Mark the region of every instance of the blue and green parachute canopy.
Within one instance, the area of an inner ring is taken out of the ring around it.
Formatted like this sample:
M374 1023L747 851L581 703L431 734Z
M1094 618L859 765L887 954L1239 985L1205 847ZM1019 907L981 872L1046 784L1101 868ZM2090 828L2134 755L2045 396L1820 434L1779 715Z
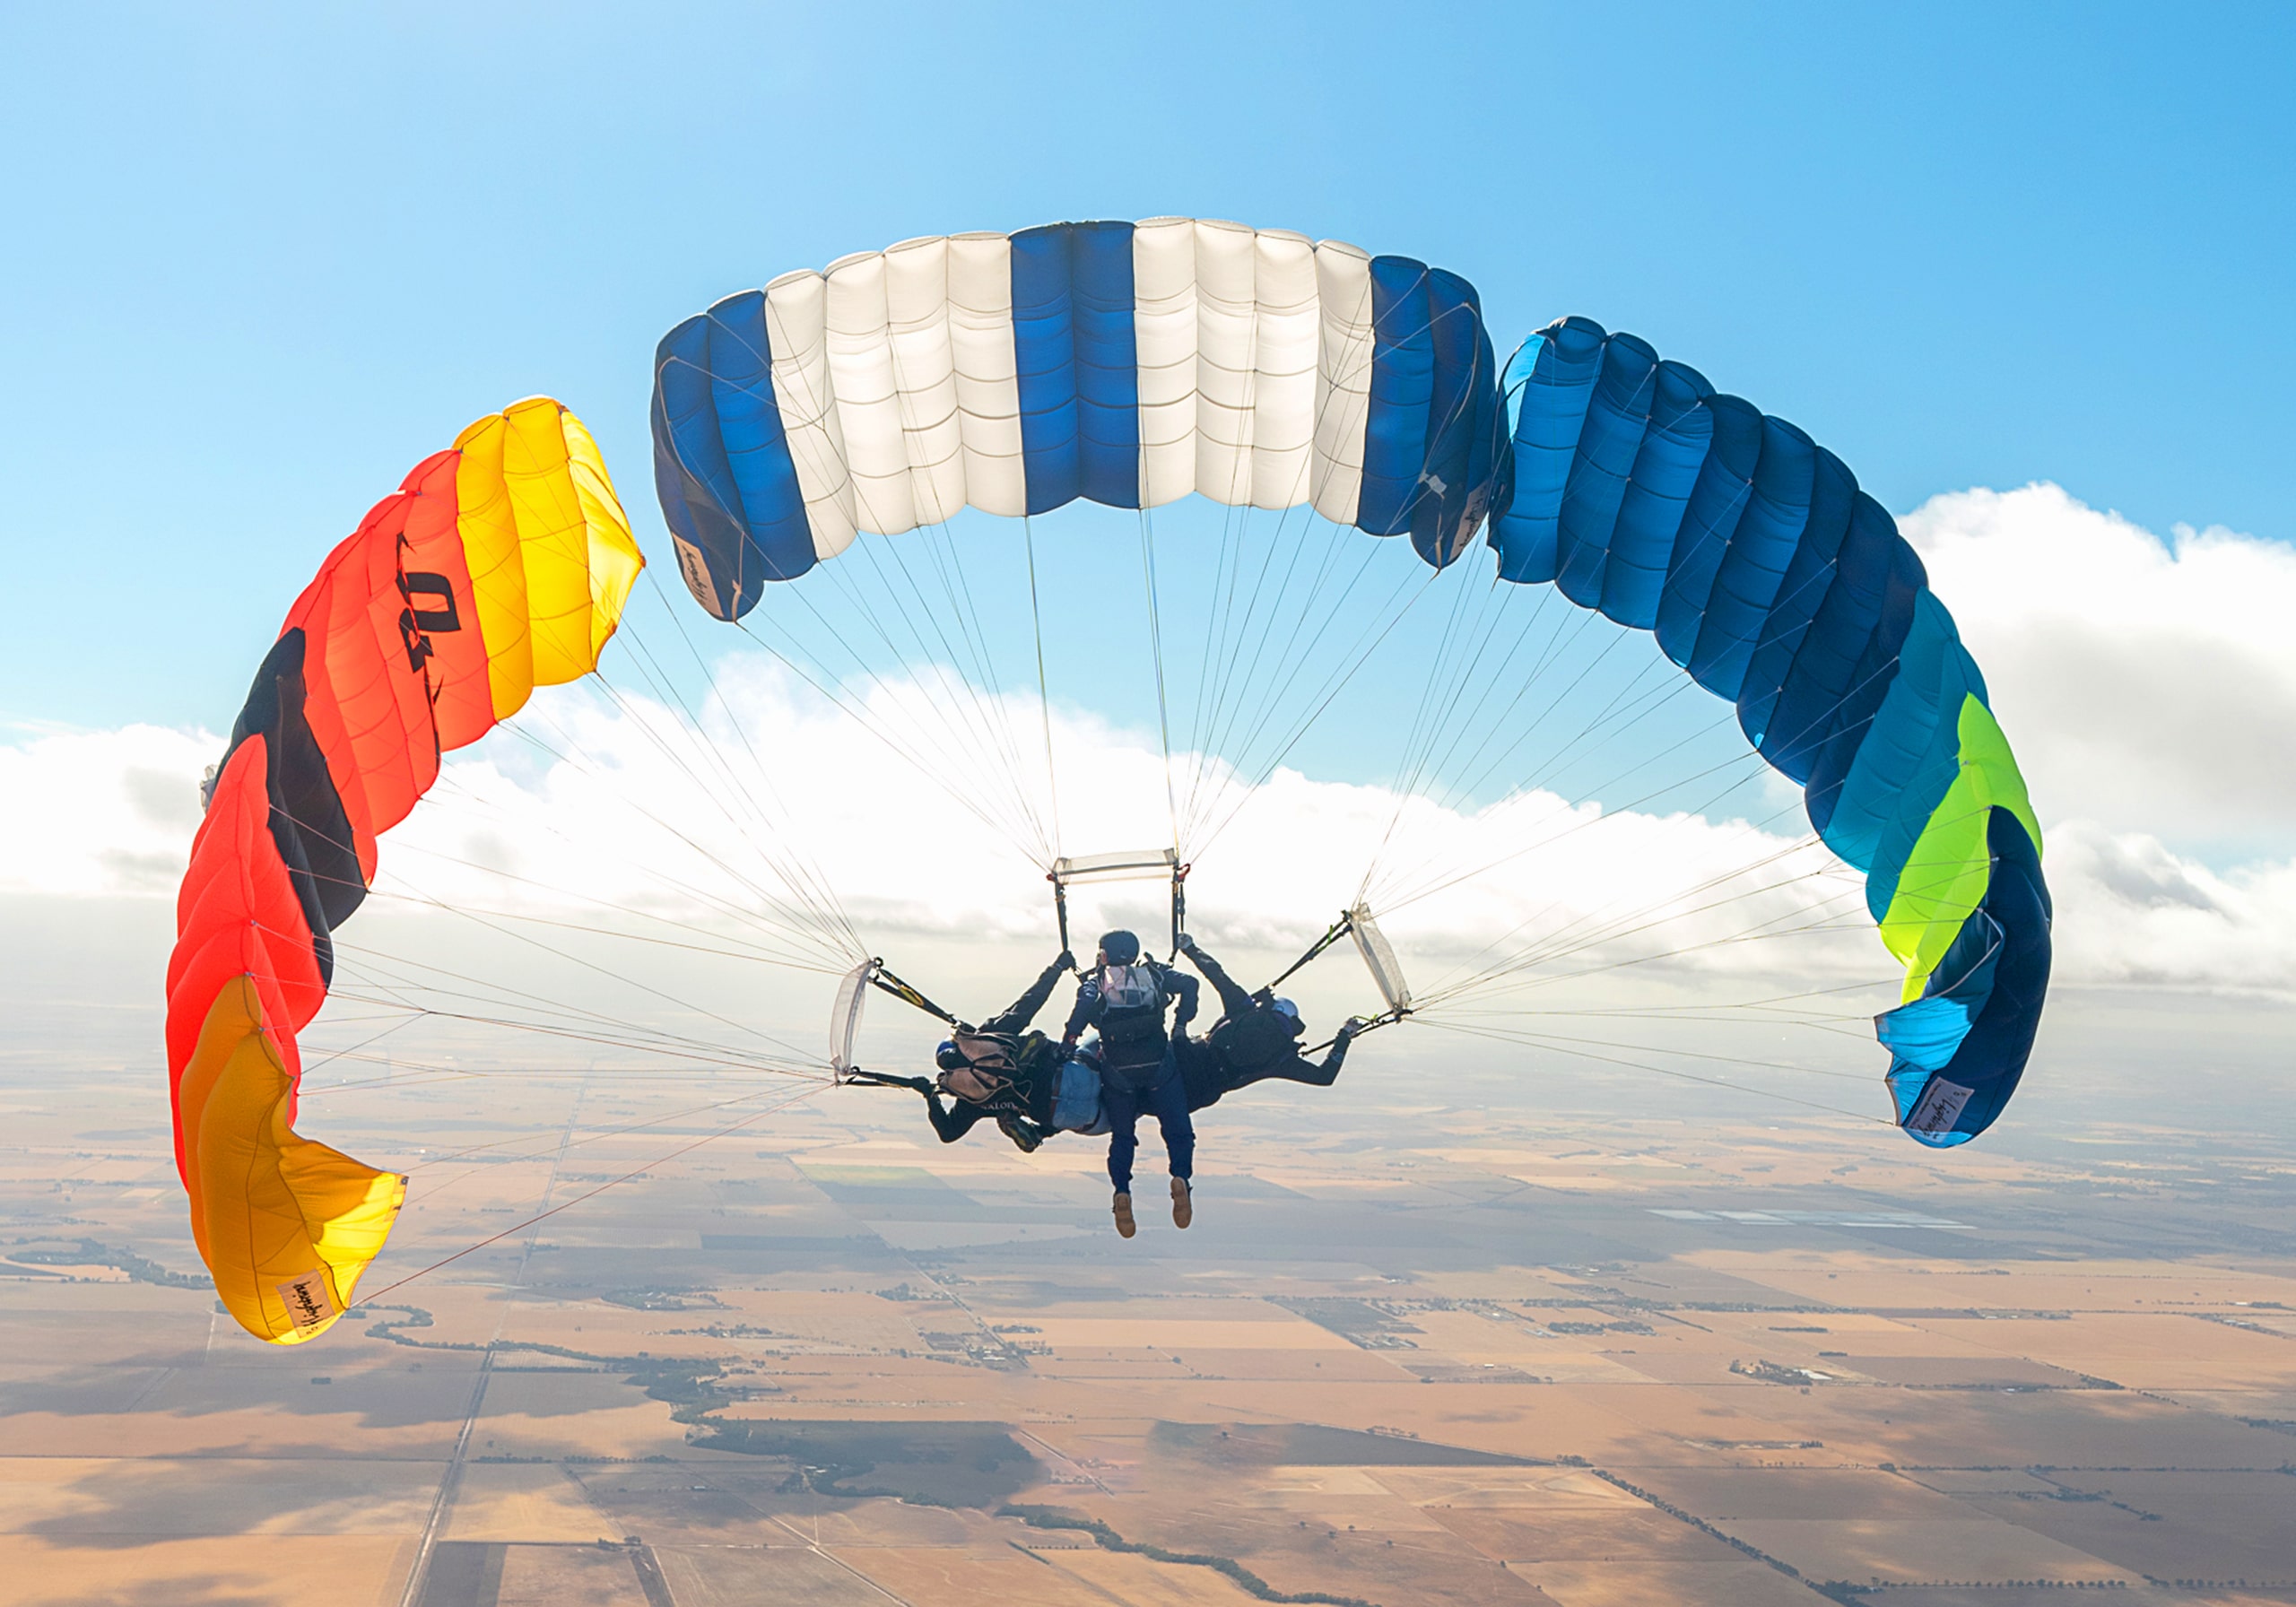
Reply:
M688 586L703 608L729 621L866 533L894 535L969 508L1020 517L1078 500L1147 508L1195 494L1236 507L1300 508L1374 535L1406 535L1429 564L1448 566L1483 533L1505 581L1556 586L1570 602L1644 631L1701 686L1735 704L1746 737L1770 765L1803 787L1810 821L1833 853L1866 875L1868 908L1906 975L1902 1003L1878 1019L1899 1124L1925 1144L1959 1144L1989 1126L2015 1089L2031 1049L2050 969L2050 915L2037 821L1977 667L1895 523L1831 452L1633 337L1569 317L1532 336L1500 370L1472 285L1414 260L1229 222L1170 217L921 239L777 279L682 323L660 343L652 408L657 491Z

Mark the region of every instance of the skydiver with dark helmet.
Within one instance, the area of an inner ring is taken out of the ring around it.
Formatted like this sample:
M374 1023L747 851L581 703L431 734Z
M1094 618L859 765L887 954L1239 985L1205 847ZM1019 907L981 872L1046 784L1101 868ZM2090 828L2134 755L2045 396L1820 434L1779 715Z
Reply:
M1131 1200L1132 1169L1137 1149L1136 1123L1142 1114L1155 1115L1167 1150L1174 1225L1185 1229L1192 1220L1192 1177L1195 1135L1173 1045L1196 1015L1199 990L1196 980L1142 954L1138 937L1129 931L1113 930L1101 936L1094 969L1083 978L1064 1033L1063 1050L1071 1052L1088 1026L1098 1030L1102 1118L1111 1137L1107 1167L1113 1188L1112 1214L1118 1235L1129 1238L1137 1231Z

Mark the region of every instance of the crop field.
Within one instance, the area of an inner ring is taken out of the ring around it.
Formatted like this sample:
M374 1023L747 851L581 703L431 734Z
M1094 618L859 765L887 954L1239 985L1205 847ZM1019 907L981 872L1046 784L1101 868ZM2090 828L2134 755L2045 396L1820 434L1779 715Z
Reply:
M1327 1095L1231 1099L1205 1121L1196 1225L1177 1232L1145 1192L1140 1238L1113 1236L1095 1150L1065 1137L1025 1158L994 1139L939 1146L908 1098L833 1090L669 1164L657 1157L711 1130L676 1113L745 1090L534 1075L460 1090L469 1153L425 1153L440 1097L335 1108L350 1147L416 1156L407 1222L354 1315L312 1345L265 1349L219 1314L187 1240L167 1143L140 1086L96 1075L70 1107L21 1098L0 1166L0 1599L33 1607L248 1607L314 1596L382 1607L506 1607L514 1603L1778 1603L1868 1599L1899 1607L2020 1607L2087 1588L2139 1603L2296 1602L2296 1152L2273 1138L2165 1128L2144 1142L2001 1142L1940 1161L1887 1133L1772 1109L1673 1114L1613 1098L1525 1115L1466 1079L1440 1107L1377 1097L1408 1083L1408 1038L1363 1054L1375 1075Z

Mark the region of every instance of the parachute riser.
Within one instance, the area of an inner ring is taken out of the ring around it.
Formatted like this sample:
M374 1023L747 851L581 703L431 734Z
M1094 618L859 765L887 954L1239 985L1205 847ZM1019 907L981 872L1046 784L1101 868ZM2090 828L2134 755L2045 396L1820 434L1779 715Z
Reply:
M1410 1006L1403 1006L1384 1011L1374 1016L1364 1020L1352 1035L1352 1038L1358 1039L1378 1028L1402 1021L1414 1013ZM1339 1040L1335 1037L1300 1053L1303 1057L1311 1057L1327 1052Z
M1352 931L1354 916L1353 911L1342 911L1340 918L1288 968L1264 986L1260 992L1272 995L1274 988L1311 962Z
M972 1029L970 1025L930 999L911 985L884 969L882 960L876 960L867 980L870 986L938 1019L957 1030L969 1031Z
M872 987L942 1021L957 1033L973 1029L897 975L885 970L882 959L871 958L850 977L831 1018L832 1072L839 1085L918 1088L916 1081L865 1070L850 1062L852 1042L859 1014L859 1002Z

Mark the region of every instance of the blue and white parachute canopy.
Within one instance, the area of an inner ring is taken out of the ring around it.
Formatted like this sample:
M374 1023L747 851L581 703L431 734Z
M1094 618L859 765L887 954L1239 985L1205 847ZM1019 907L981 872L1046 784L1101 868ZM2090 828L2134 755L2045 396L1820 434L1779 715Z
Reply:
M894 534L971 508L1016 517L1080 499L1146 508L1190 495L1277 510L1300 506L1376 535L1406 534L1429 564L1449 565L1485 524L1501 580L1553 586L1575 604L1643 631L1705 689L1734 704L1748 741L1803 792L1811 823L1839 858L1866 875L1867 908L1906 972L1902 1004L1878 1020L1899 1125L1926 1144L1954 1145L1986 1129L2014 1090L2031 1053L2051 967L2050 916L2038 821L1978 668L1896 524L1832 453L1632 336L1567 317L1526 341L1500 376L1473 287L1421 262L1231 223L1165 218L921 239L782 277L678 326L658 348L653 407L657 490L688 585L707 610L727 620L868 532Z
M1039 514L1080 499L1119 508L1155 508L1196 492L1218 502L1280 510L1307 504L1333 522L1381 535L1408 534L1431 563L1454 559L1483 522L1498 439L1494 353L1471 284L1416 261L1230 222L1170 217L1141 222L1096 222L917 239L778 278L678 325L658 346L652 413L657 488L689 588L718 618L745 614L769 581L791 579L844 551L860 532L895 535L971 507L1004 517Z

